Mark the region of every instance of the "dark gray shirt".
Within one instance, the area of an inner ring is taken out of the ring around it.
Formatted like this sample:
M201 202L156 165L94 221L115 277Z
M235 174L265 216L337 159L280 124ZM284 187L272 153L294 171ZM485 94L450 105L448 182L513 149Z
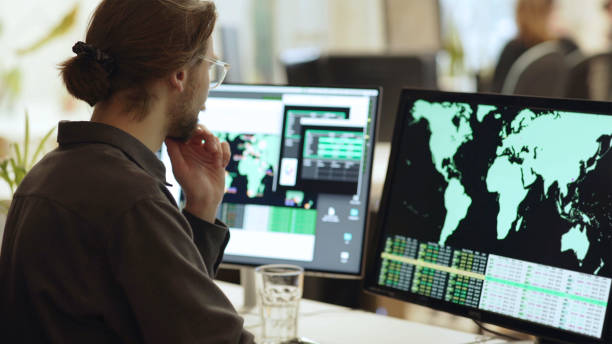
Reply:
M250 343L254 337L243 329L243 321L213 280L229 237L228 229L221 223L211 224L185 212L181 213L165 185L165 168L153 153L134 137L112 126L90 122L60 122L58 130L59 147L44 157L28 174L15 194L7 219L0 257L0 343Z

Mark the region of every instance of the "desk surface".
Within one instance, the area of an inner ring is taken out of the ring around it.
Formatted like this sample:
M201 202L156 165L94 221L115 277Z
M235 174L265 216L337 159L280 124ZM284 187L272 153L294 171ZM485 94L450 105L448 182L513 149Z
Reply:
M354 310L344 307L303 299L300 304L300 310L298 332L300 336L313 340L321 344L336 343L400 343L404 344L408 341L412 343L457 343L503 343L503 341L488 341L482 336L385 316L359 310ZM238 310L241 306L243 298L242 289L239 285L218 281L217 283ZM257 336L260 332L258 315L256 310L243 315L245 319L245 327Z

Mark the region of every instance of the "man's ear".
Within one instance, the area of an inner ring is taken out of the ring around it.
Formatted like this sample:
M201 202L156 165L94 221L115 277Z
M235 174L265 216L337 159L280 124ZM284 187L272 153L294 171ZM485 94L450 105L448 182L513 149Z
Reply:
M187 70L185 69L181 69L174 71L170 76L170 84L171 88L179 92L183 92L185 88L187 76Z

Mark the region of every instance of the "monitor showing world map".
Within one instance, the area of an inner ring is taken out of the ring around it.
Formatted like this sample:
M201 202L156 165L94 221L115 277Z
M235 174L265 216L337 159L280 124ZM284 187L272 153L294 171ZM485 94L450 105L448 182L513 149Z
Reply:
M404 90L393 145L376 238L367 275L367 289L387 295L549 337L594 342L610 338L607 324L612 276L612 106L608 103L567 100Z

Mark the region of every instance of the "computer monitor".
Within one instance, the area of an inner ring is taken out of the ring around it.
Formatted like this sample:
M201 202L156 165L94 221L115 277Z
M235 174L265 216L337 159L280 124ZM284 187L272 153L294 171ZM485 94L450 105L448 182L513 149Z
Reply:
M230 227L230 237L223 260L223 265L253 266L276 263L300 264L308 273L335 275L346 278L358 278L362 276L364 243L379 96L379 89L327 87L305 87L233 84L221 86L210 91L205 110L200 113L199 121L224 141L230 144L232 154L226 176L226 192L217 216ZM162 159L166 164L172 192L181 205L180 187L173 178L167 153L162 151Z
M469 94L403 90L375 237L369 251L364 287L372 292L559 341L599 343L612 341L609 308L612 271L612 103L478 94Z

